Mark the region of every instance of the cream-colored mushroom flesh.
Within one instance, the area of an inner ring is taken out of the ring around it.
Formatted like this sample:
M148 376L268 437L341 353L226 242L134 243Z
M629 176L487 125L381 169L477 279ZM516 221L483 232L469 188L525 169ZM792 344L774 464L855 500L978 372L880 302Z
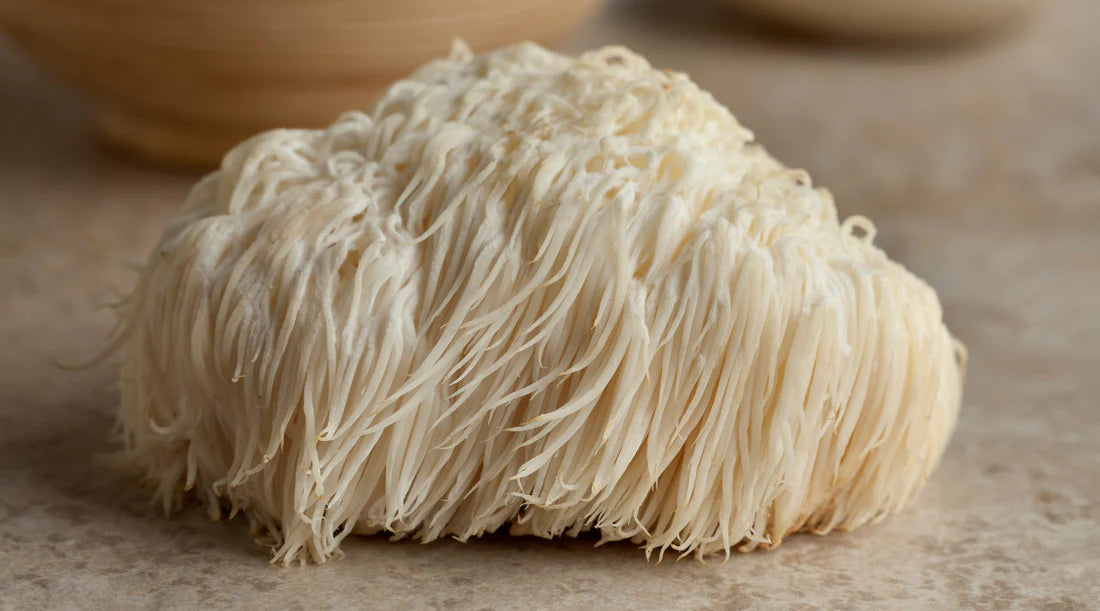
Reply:
M166 229L120 313L121 419L128 459L143 468L167 511L195 493L215 517L240 509L267 535L277 561L325 561L349 534L385 532L426 541L449 535L463 540L502 528L545 537L597 531L605 541L632 540L649 552L707 555L778 545L787 533L856 527L901 508L935 469L954 426L960 401L962 349L945 327L935 291L873 245L874 229L862 216L840 221L830 194L768 155L729 111L682 74L658 69L624 48L605 48L572 58L522 43L476 57L462 46L387 89L369 113L349 112L325 130L271 130L239 145L194 190Z

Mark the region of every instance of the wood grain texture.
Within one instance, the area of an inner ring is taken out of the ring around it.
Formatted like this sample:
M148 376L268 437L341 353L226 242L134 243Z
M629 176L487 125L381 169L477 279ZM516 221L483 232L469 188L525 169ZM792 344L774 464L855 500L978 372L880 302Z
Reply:
M488 49L524 38L552 44L596 9L599 0L326 0L232 0L0 0L0 23L16 44L46 69L90 96L96 105L98 132L111 142L141 156L165 162L213 166L234 143L257 132L274 127L318 127L328 124L342 111L367 107L380 89L430 59L446 54L457 36L476 49Z

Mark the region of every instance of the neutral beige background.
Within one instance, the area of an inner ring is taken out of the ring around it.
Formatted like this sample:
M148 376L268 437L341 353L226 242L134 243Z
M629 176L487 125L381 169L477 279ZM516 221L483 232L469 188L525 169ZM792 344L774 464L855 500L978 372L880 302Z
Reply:
M843 213L863 213L878 221L881 246L940 289L950 327L970 345L971 367L959 429L939 471L911 509L883 523L848 534L792 537L776 552L734 556L727 564L648 563L628 544L593 549L590 542L495 538L468 543L390 544L382 538L359 538L346 544L346 558L321 567L278 569L266 564L266 552L252 545L243 521L212 525L195 509L167 522L145 505L145 493L92 458L108 448L113 370L107 363L73 374L51 367L50 359L74 360L92 354L104 339L111 317L93 308L129 281L122 263L141 259L195 177L136 168L99 151L89 140L86 106L10 52L0 48L0 607L464 607L715 607L1100 608L1100 12L1094 0L1056 0L1028 27L998 39L953 48L886 52L864 48L831 48L755 35L723 14L703 7L676 14L644 1L618 5L566 44L571 51L606 42L628 43L663 67L687 70L739 116L775 154L833 189Z

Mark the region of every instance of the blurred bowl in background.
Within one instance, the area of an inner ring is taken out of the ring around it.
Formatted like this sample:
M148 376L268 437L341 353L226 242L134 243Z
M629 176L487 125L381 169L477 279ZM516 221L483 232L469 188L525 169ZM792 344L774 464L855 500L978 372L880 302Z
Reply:
M831 36L889 42L897 42L958 37L987 31L1015 21L1037 4L1036 0L722 0L727 4L778 24Z
M319 127L328 123L346 109L367 109L378 91L427 60L447 54L455 37L463 37L474 49L487 49L523 39L550 45L597 9L599 0L0 0L0 24L13 41L38 63L90 96L95 104L97 131L108 141L142 157L162 163L213 166L235 142L272 127Z

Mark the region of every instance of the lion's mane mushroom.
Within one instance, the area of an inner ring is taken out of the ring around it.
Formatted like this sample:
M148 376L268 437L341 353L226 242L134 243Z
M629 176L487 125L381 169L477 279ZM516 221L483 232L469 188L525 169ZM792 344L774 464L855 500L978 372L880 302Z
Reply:
M855 527L900 508L935 468L954 426L960 401L961 348L945 328L936 293L873 245L874 229L862 216L840 222L830 194L769 156L723 106L681 74L653 68L624 48L604 48L573 59L522 43L476 57L463 47L389 87L369 114L349 113L324 130L275 130L242 143L194 189L153 252L121 314L116 344L122 353L120 418L129 459L144 468L166 510L177 506L188 489L205 501L212 515L240 510L271 537L276 561L325 561L350 533L386 532L428 541L446 535L464 540L509 524L513 533L553 536L597 529L605 540L630 539L652 551L705 555L779 544L786 533Z

